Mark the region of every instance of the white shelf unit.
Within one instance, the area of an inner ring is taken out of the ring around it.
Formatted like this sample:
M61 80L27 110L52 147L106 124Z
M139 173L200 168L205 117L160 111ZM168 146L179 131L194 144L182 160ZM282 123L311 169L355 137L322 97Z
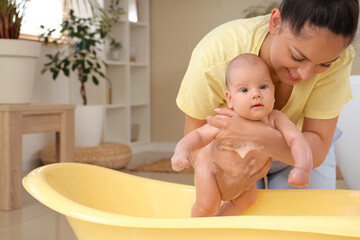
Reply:
M135 1L129 0L120 0L121 5L128 14L122 16L121 20L117 23L115 23L110 34L112 37L121 42L122 46L119 60L112 60L110 57L110 44L107 40L104 47L106 58L107 67L106 74L111 81L111 103L106 105L106 110L104 140L110 142L119 142L128 144L133 147L145 145L150 143L150 69L149 4L149 0L139 0ZM132 1L137 3L138 22L132 22L128 20L129 8ZM136 61L130 61L131 53L135 51ZM108 6L111 0L104 0L105 10Z

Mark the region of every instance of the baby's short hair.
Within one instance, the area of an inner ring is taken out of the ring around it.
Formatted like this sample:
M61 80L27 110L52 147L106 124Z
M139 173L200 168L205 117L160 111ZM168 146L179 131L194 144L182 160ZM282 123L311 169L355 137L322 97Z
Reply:
M254 65L258 64L262 64L266 66L267 69L267 66L263 60L258 56L254 54L249 53L245 53L240 55L239 55L234 58L229 62L226 72L225 81L226 79L226 86L229 90L229 76L230 72L234 67L239 66Z

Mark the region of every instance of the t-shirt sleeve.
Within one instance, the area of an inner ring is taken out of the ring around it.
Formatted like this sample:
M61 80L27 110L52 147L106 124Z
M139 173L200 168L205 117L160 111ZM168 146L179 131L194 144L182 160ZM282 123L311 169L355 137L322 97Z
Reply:
M215 115L214 109L222 107L226 104L224 92L225 90L222 81L224 81L225 75L219 79L214 73L214 66L210 67L205 66L200 52L195 49L193 52L189 65L182 82L176 100L177 106L186 114L194 118L203 120L210 115ZM223 70L224 74L225 70Z
M345 104L352 99L352 93L350 83L350 77L352 64L355 56L353 47L349 46L340 57L333 65L329 71L324 72L316 83L312 92L304 108L304 116L309 118L320 119L328 119L336 117L340 114Z

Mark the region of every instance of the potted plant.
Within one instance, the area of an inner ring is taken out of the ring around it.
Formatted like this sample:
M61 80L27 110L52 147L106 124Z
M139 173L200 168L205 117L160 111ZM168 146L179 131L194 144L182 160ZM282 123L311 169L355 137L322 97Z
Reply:
M90 78L95 85L99 85L99 78L106 79L104 71L105 64L98 53L99 48L108 32L104 30L100 20L91 18L80 18L74 15L74 11L70 9L69 16L62 22L60 32L62 35L61 39L50 40L51 35L54 31L54 29L40 35L39 37L44 40L45 45L52 43L57 45L60 42L68 46L65 50L60 50L53 54L46 55L49 61L50 62L45 63L42 72L43 73L50 71L55 81L61 72L66 76L69 77L71 72L76 72L77 78L81 85L80 92L83 101L83 105L87 105L87 98L85 84Z
M3 75L0 79L0 103L5 104L19 104L30 103L32 96L33 87L35 78L36 64L37 60L40 56L41 52L41 42L25 40L18 40L19 37L23 15L25 11L27 0L18 1L14 0L0 0L0 71Z
M62 35L61 39L50 40L51 35L55 30L49 30L45 33L38 36L47 44L52 43L57 45L60 41L66 45L65 50L60 49L53 54L46 55L48 62L44 64L43 73L50 71L52 77L55 81L61 72L65 76L69 77L71 72L76 72L76 78L80 84L80 92L82 99L83 105L87 105L86 83L91 80L96 86L101 81L109 81L106 77L104 72L106 65L102 59L102 55L98 53L100 51L105 39L110 31L112 25L105 24L102 18L81 18L74 15L74 11L70 10L67 18L62 22L60 32ZM104 112L104 107L101 105L93 105L85 108L77 106L75 113L75 140L76 146L98 146L101 140ZM85 125L90 124L98 122L98 128ZM89 134L96 136L93 140L89 136ZM84 133L78 132L83 129ZM85 117L79 114L86 114ZM87 114L92 114L91 118Z
M120 60L121 55L119 54L121 54L120 50L121 51L122 46L121 42L120 42L113 38L111 38L110 45L110 56L111 60L117 61Z

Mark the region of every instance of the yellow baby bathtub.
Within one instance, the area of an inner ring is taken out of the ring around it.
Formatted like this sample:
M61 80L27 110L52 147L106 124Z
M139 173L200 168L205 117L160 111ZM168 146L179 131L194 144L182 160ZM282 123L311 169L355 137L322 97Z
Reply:
M241 216L227 217L190 218L190 211L195 195L193 186L177 184L148 179L117 171L91 165L74 163L59 163L45 166L34 170L24 178L23 185L31 195L50 208L66 216L77 238L81 240L126 240L137 239L160 240L179 240L204 239L208 240L249 239L317 239L360 239L360 191L340 190L258 190L258 202Z

